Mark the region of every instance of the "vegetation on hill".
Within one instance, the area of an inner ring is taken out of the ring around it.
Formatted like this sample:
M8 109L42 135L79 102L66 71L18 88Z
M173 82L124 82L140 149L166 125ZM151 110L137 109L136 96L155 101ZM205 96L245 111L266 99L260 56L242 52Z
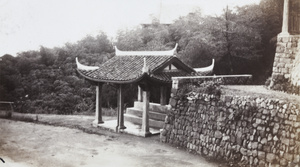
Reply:
M178 42L177 56L185 62L193 67L202 67L210 64L212 58L216 59L215 74L253 74L256 83L264 83L265 79L271 74L276 42L276 35L281 31L282 9L282 2L275 0L262 0L259 5L249 5L232 9L226 8L222 16L202 16L200 10L178 19L172 24L168 26L155 23L151 25L130 30L124 30L119 32L114 43L102 32L95 36L88 36L76 43L67 43L64 47L52 48L41 47L39 51L27 51L19 53L16 58L8 54L3 56L0 62L0 100L14 101L17 107L17 111L26 112L68 114L93 111L95 106L95 89L93 85L82 78L77 74L75 59L77 56L82 64L96 66L106 61L115 55L113 45L117 45L120 50L163 50L172 49ZM105 84L103 90L103 107L112 108L116 106L116 90L114 85ZM136 97L136 85L128 85L126 96L125 103L131 104Z

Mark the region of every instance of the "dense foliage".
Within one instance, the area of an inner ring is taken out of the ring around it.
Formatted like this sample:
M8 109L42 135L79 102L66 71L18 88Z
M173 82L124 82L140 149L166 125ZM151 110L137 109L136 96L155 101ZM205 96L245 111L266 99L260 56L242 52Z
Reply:
M95 89L93 85L82 78L80 78L76 71L75 59L77 56L82 63L92 65L98 65L111 58L114 54L113 47L107 37L104 33L101 33L95 37L88 36L74 44L67 44L63 47L50 49L49 48L41 47L39 51L29 51L20 53L16 58L9 55L4 55L0 65L1 85L0 89L1 93L1 100L15 101L18 112L24 112L51 113L64 114L69 114L73 113L93 110L95 101ZM110 91L104 91L106 99L103 100L104 106L110 107L114 104L110 104L115 92L113 88L109 88ZM105 85L103 89L108 90L109 85Z
M249 5L232 9L226 8L222 16L202 16L200 10L178 19L172 25L164 25L156 23L131 30L123 30L118 33L116 40L114 44L121 50L165 50L173 48L177 42L178 44L177 56L192 67L202 67L210 64L213 57L216 61L216 65L214 70L216 74L253 74L256 83L264 83L265 80L271 73L274 56L276 36L281 30L282 10L282 2L275 0L262 0L259 5ZM77 74L76 69L75 58L78 57L80 62L87 65L99 65L114 56L114 49L112 43L104 33L100 33L96 37L88 36L74 44L67 43L65 46L58 48L51 48L41 47L39 51L28 51L19 53L16 58L8 54L3 56L0 62L0 100L13 101L17 104L17 110L23 112L52 113L67 114L90 111L94 111L95 95L95 87L90 83L86 81ZM116 90L114 86L105 84L103 90L103 107L116 107ZM136 85L128 85L126 90L126 99L125 103L131 104L136 97Z

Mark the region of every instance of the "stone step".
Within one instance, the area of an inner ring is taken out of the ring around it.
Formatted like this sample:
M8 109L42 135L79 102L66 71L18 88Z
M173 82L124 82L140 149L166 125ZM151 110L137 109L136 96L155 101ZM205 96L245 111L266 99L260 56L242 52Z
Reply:
M160 104L154 103L149 103L149 111L157 112L162 113L167 113L168 109L169 111L171 107L170 105L161 106ZM143 102L135 101L134 104L134 108L141 110L143 109Z
M161 121L165 121L166 114L159 113L157 112L149 111L149 119L157 120ZM135 108L134 107L132 108L127 108L126 113L132 115L139 116L137 117L142 117L143 111Z
M131 122L138 125L142 125L142 118L134 115L128 114L124 114L124 120L130 122ZM164 125L164 122L163 121L159 121L151 119L149 119L149 127L152 128L162 129Z

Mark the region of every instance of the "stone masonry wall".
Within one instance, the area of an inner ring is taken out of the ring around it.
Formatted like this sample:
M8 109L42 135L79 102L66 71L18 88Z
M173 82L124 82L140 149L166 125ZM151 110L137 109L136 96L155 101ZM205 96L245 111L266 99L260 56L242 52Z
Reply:
M271 82L269 86L271 89L289 92L290 93L300 94L300 60L300 36L298 35L291 35L287 37L278 37L275 57L273 65L273 70L271 78Z
M172 89L170 102L172 109L167 115L164 128L161 134L161 141L167 143L187 149L192 152L216 159L223 160L234 163L235 165L248 166L258 166L262 167L269 166L300 166L300 109L299 104L289 103L289 102L276 99L271 99L222 95L219 99L214 95L190 93L188 97L184 97L179 93L181 85L179 85L179 89Z

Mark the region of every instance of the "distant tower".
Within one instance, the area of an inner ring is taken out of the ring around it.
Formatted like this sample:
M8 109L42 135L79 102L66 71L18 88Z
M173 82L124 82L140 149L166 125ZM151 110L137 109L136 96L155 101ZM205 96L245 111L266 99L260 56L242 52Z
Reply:
M166 11L167 12L163 11L168 9L166 8L171 8L171 6L167 4L164 5L163 2L163 0L160 0L158 7L158 11L150 15L148 20L141 24L143 28L144 28L155 25L162 25L169 26L172 22L172 21L168 15L168 12Z

